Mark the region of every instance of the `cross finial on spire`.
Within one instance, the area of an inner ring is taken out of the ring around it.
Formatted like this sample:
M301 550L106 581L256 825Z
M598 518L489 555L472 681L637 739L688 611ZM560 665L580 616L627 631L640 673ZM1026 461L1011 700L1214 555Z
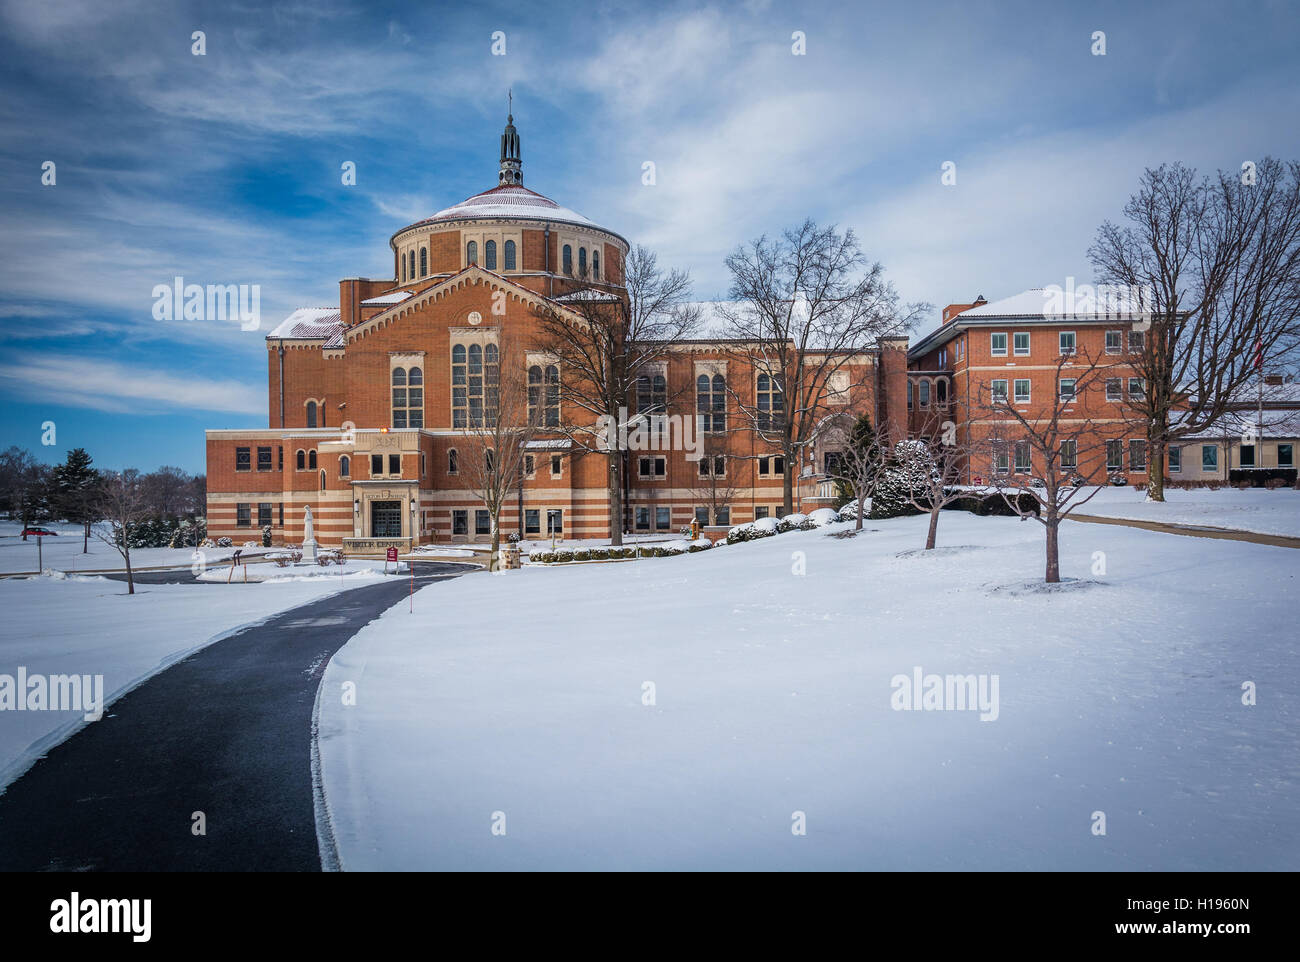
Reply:
M512 88L508 88L508 122L512 122Z

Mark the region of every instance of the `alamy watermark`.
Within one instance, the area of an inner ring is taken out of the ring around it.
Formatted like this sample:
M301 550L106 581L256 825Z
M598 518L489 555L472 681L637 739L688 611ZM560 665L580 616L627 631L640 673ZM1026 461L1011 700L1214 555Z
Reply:
M81 711L86 721L97 721L103 716L103 675L29 674L25 666L18 666L16 675L0 674L0 711Z
M681 450L686 452L686 461L698 462L702 456L703 417L696 415L658 414L630 416L627 408L621 406L617 417L607 414L597 417L597 446L600 451L625 450L639 452Z
M996 721L999 715L999 676L995 674L943 675L925 674L920 666L914 666L911 675L899 674L891 678L891 707L896 711L980 711L980 721Z
M1148 285L1108 285L1076 284L1075 279L1069 275L1065 285L1050 285L1042 289L1044 303L1043 316L1073 319L1137 318L1132 330L1148 330L1151 325L1151 315L1155 308L1156 301L1154 289Z
M239 320L241 330L252 331L260 328L260 285L254 284L208 285L186 284L183 277L175 276L171 285L159 284L152 289L153 304L152 315L157 320Z

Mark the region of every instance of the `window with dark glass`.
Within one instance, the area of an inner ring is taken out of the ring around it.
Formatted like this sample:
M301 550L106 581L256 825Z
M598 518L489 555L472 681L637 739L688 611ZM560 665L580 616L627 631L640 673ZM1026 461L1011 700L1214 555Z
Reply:
M259 446L257 450L257 471L272 471L272 448L269 446Z
M236 522L238 527L249 527L251 524L250 507L250 503L237 503L236 508L237 519Z
M258 503L258 527L265 527L272 524L272 504L268 502Z
M495 240L487 240L484 246L485 267L490 270L497 270L497 246Z
M701 419L702 430L709 433L722 433L726 431L726 409L725 378L720 374L709 375L702 374L697 377L697 413Z
M570 245L564 245L562 253L562 269L564 274L572 276L573 268L572 249Z
M236 447L235 467L236 471L249 471L251 468L251 447Z
M511 271L516 270L516 243L512 240L507 240L504 245L504 270Z
M379 454L372 454L370 459L371 463L370 470L371 476L383 476L383 455Z

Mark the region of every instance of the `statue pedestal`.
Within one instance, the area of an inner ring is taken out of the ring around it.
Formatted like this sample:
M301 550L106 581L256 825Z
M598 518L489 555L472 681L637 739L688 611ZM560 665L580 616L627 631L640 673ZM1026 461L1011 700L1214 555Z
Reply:
M304 541L302 545L302 563L309 564L318 564L318 544L314 538L309 540Z

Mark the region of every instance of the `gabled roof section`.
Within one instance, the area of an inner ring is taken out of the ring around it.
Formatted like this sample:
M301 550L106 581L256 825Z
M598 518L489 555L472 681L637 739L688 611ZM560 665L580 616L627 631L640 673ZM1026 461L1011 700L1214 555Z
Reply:
M552 306L578 323L585 323L584 319L570 307L520 285L506 277L476 265L472 264L457 273L365 320L345 330L342 335L345 342L349 342L396 321L408 314L466 287L482 284L490 289L506 291L512 300L538 307Z
M327 340L343 330L341 314L338 308L321 308L299 308L292 313L267 335L267 339L294 339Z

